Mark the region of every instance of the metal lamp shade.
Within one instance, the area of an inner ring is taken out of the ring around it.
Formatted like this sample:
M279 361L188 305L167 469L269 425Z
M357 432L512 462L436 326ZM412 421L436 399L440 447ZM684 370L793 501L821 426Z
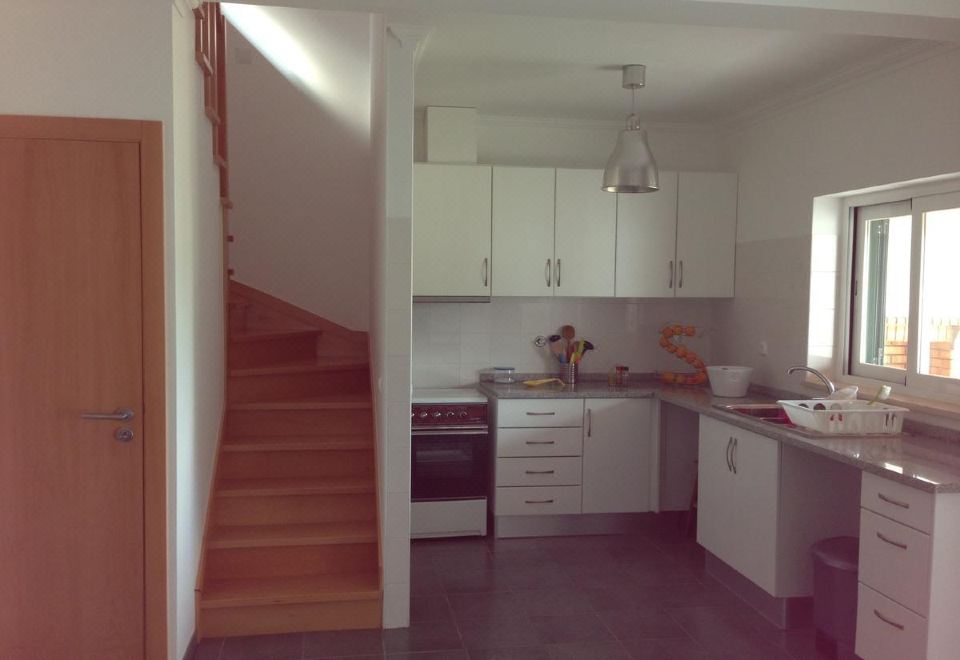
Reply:
M648 144L646 130L631 127L620 132L615 148L608 161L604 171L602 187L604 191L618 193L636 193L651 192L659 190L657 165Z

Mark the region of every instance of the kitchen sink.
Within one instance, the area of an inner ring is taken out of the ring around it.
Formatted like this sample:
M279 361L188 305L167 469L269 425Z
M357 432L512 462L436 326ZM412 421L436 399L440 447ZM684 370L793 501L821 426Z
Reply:
M773 424L785 426L794 427L782 406L776 403L771 403L767 404L714 404L719 409L758 419Z

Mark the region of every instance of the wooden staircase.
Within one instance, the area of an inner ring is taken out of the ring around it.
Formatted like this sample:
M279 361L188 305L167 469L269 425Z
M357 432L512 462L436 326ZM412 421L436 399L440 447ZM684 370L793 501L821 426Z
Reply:
M373 417L368 356L363 333L353 333L239 284L231 284L227 409L208 517L197 595L198 638L322 630L380 628L382 603Z

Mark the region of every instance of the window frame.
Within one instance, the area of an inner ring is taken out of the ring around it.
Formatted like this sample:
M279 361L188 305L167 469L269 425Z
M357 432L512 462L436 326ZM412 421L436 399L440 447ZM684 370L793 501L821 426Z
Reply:
M919 373L921 332L920 323L925 214L934 211L960 207L960 182L954 179L948 182L897 188L843 198L841 213L846 220L842 227L841 246L844 257L839 274L839 294L837 308L834 370L843 382L867 388L888 384L895 386L895 392L910 397L955 403L960 402L960 379ZM908 200L912 208L910 282L906 370L902 370L859 362L860 320L860 299L855 288L863 266L862 230L858 231L857 209L871 205L894 204Z

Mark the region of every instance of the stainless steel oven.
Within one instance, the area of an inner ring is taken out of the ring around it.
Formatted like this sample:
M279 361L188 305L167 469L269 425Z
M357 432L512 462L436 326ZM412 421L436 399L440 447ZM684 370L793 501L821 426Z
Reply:
M486 535L486 506L492 460L486 403L442 403L414 403L412 411L411 430L411 498L413 503L411 535L416 538L443 536Z

